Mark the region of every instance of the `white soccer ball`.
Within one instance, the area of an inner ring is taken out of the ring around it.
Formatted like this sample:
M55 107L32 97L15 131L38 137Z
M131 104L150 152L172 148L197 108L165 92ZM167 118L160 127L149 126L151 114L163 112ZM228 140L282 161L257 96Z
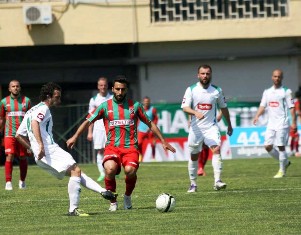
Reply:
M171 194L167 193L163 193L159 195L156 200L156 209L160 212L170 212L174 210L176 203L175 199Z

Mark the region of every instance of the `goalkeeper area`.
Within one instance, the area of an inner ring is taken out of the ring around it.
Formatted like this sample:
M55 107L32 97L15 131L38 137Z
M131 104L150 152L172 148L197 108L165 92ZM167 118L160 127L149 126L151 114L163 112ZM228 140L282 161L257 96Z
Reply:
M17 168L13 173L13 191L4 190L4 178L3 173L0 179L2 183L0 190L0 222L1 234L77 234L219 234L300 234L301 222L301 158L290 157L291 165L285 178L277 179L273 178L279 167L277 162L271 158L225 160L222 178L228 185L226 190L213 191L213 174L210 160L205 167L207 175L198 178L198 193L187 193L189 183L186 161L180 162L158 162L142 163L139 168L137 185L132 196L133 210L123 210L123 200L122 195L125 189L123 171L117 181L117 191L120 211L108 212L109 202L82 187L81 194L80 208L89 213L90 217L67 217L69 203L67 191L68 177L60 181L49 175L35 165L30 165L28 171L27 190L18 190L19 172ZM156 210L155 203L157 196L164 192L172 194L176 200L176 206L174 211L169 213L161 213ZM91 177L97 180L98 172L96 164L81 164L81 169ZM4 171L2 166L0 170Z

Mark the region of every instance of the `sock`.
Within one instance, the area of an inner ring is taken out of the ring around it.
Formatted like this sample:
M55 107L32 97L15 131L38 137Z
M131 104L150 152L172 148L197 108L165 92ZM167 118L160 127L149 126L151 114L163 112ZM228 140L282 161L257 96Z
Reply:
M107 190L103 188L91 178L84 173L82 171L81 173L80 181L81 185L82 185L88 189L89 189L95 192L100 193L105 191Z
M283 171L281 172L285 173L285 168L288 162L288 160L287 155L285 151L279 151L279 161L280 169L279 167L280 171Z
M196 186L197 184L196 185L197 173L198 161L192 161L190 157L188 163L188 171L191 184L192 186L192 184Z
M126 176L125 181L126 185L126 189L125 194L126 196L130 196L132 193L135 187L137 179L137 175L134 175L136 176L130 178Z
M5 174L6 182L11 181L12 181L13 164L13 162L9 161L8 161L6 161L5 164Z
M78 208L79 204L81 188L80 187L80 183L81 179L82 178L78 177L71 176L69 180L68 186L69 202L70 200L69 212L71 212L76 208Z
M25 181L27 173L28 166L28 162L26 157L19 157L19 163L20 175L20 179L21 181Z
M279 151L274 148L269 152L267 153L275 159L275 160L279 160Z
M105 174L104 171L103 164L102 166L103 160L104 155L98 151L97 154L97 166L99 171L101 175L104 174Z
M107 190L109 190L113 192L116 192L116 181L114 177L114 179L110 179L106 177L105 176L104 182L105 180L105 185ZM111 200L111 204L112 203L116 202L116 198L115 200Z
M152 150L152 158L155 159L155 152L156 146L154 145L151 146Z
M213 154L212 159L212 164L214 173L214 177L215 181L216 182L220 180L221 180L222 164L222 159L220 154Z

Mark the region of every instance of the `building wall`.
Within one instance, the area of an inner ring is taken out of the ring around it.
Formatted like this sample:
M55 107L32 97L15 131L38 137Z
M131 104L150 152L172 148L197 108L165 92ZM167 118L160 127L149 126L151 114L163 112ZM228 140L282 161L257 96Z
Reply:
M25 4L30 5L34 5L38 3L25 2L0 3L0 46L50 45L61 44L90 44L160 42L164 41L209 40L227 39L260 38L297 37L301 35L301 27L299 27L301 20L301 15L299 11L301 8L301 1L297 0L290 0L288 17L276 18L248 19L238 19L195 21L160 23L151 23L150 9L149 0L143 0L97 1L101 3L94 3L93 0L82 3L76 1L48 2L41 2L37 4L52 4L53 23L47 26L43 25L32 25L32 27L26 27L23 18L23 13L22 9Z

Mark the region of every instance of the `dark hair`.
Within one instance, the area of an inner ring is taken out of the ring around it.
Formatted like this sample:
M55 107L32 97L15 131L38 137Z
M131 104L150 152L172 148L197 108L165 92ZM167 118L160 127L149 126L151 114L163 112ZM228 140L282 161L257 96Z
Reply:
M127 79L124 75L120 75L116 76L113 82L113 88L116 82L124 84L126 84L128 88L129 84L129 83Z
M40 99L41 101L45 101L48 98L53 96L54 92L54 90L62 91L60 90L62 90L60 86L58 84L51 82L48 83L43 85L40 91Z
M212 69L210 65L204 64L205 65L200 65L198 68L197 72L199 73L200 68L209 69L210 69L210 72L212 72Z

